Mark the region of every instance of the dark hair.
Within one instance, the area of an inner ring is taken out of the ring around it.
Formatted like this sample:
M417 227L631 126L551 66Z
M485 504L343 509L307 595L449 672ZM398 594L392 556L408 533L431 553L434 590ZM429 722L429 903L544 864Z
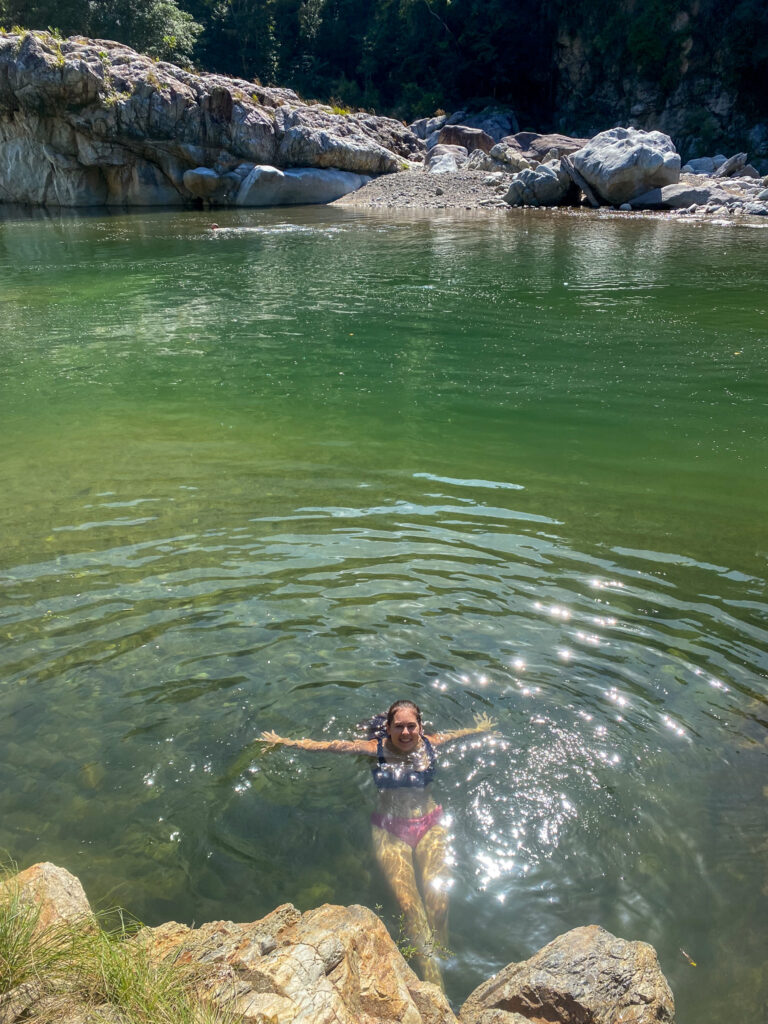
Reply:
M422 726L422 721L421 712L418 706L413 702L409 700L403 699L394 702L387 711L386 720L386 725L391 726L397 711L402 708L411 710L415 712L420 729Z
M392 704L386 713L379 713L366 720L358 723L358 729L364 731L368 739L383 739L387 734L387 727L391 725L397 711L402 708L413 710L416 714L420 732L422 728L422 720L420 708L413 702L408 700L398 700Z

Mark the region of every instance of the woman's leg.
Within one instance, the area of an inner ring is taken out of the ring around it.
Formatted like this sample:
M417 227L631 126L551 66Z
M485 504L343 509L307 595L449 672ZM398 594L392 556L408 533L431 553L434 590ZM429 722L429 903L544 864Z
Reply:
M440 971L432 956L432 934L424 904L417 886L411 847L379 826L372 826L372 832L375 855L404 915L406 933L417 950L416 961L423 979L443 987Z
M441 825L434 825L421 839L414 852L415 861L419 871L423 896L428 922L435 941L444 948L447 944L448 935L447 928L449 897L448 885L450 878L447 860L447 833Z

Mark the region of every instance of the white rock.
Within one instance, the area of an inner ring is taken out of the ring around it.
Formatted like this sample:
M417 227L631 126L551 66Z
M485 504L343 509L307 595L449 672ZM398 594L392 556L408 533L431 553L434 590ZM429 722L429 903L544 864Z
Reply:
M248 207L328 203L359 188L372 179L368 176L333 169L297 168L282 170L266 165L257 165L246 177L237 193L235 205Z
M572 154L570 158L576 169L604 202L614 205L629 201L651 189L679 182L681 159L668 135L620 127L598 134L584 147Z

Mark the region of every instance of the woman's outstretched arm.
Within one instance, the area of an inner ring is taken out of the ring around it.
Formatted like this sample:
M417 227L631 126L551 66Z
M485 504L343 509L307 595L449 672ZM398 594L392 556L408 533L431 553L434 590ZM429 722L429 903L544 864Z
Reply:
M312 751L376 755L377 744L375 740L356 740L350 741L342 740L318 741L307 738L295 739L280 736L275 732L271 730L261 732L261 738L256 742L263 742L269 745L282 745Z
M471 727L439 733L434 736L430 737L430 742L434 745L438 746L445 743L471 735L484 733L495 734L496 721L486 714L475 714L475 725Z

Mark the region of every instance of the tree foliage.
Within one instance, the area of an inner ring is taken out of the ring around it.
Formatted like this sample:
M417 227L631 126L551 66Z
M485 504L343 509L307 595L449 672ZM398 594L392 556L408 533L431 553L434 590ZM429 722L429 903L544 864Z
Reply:
M708 75L736 93L751 117L768 118L768 6L761 0L479 0L0 0L0 22L36 28L57 27L64 35L75 33L114 38L154 55L175 60L193 59L198 66L272 84L291 86L307 97L336 98L341 105L366 107L407 117L432 113L437 107L454 108L472 98L510 103L528 126L545 126L562 94L564 78L559 60L575 41L598 93L603 83L613 83L614 90L647 86L670 96L686 74ZM588 87L579 101L588 105L593 100Z

